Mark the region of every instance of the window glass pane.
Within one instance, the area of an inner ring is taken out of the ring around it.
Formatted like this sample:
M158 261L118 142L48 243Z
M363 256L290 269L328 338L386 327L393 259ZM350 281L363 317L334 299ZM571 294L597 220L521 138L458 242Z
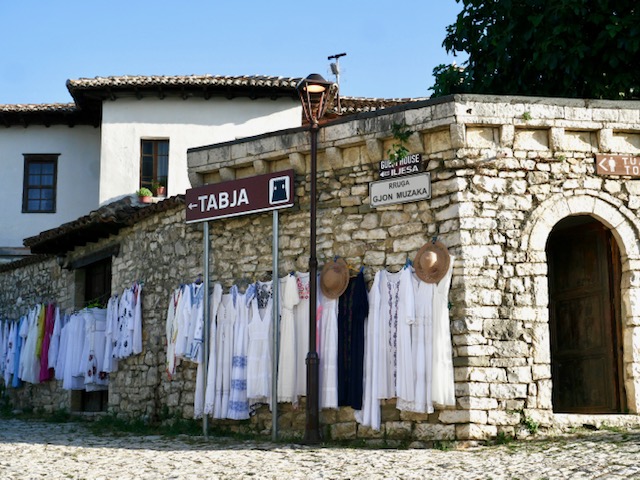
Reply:
M42 189L41 192L41 198L51 200L53 199L53 190L51 189Z
M40 201L38 200L29 200L28 203L28 210L31 211L39 211L40 207Z
M39 186L40 184L40 175L29 175L28 184L30 186Z
M41 210L45 211L49 211L53 210L53 201L51 200L45 200L41 201Z
M53 179L54 181L53 175L43 175L41 178L41 185L48 186L53 186Z
M169 142L167 141L161 141L159 142L158 143L158 156L168 156L169 152Z
M28 170L30 174L37 174L41 173L41 170L42 164L38 163L29 163Z
M38 189L29 189L28 192L28 198L29 200L38 199L40 198L40 190Z
M166 179L168 175L168 158L164 157L158 159L158 168L157 172L158 180L162 178Z
M142 170L141 174L142 178L151 179L153 178L153 160L150 158L143 158L142 163Z
M145 155L152 155L153 153L153 142L149 141L142 141L142 153Z
M54 167L53 163L44 163L42 164L41 165L41 170L43 174L47 174L52 175L54 171Z

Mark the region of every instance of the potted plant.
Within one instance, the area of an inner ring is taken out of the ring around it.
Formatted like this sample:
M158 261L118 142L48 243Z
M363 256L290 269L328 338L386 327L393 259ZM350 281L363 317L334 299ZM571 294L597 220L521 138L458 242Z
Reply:
M142 187L136 192L138 196L140 203L151 203L152 201L152 194L151 190L145 187Z
M158 197L164 197L166 194L166 186L161 183L161 182L157 181L153 181L152 184L152 189Z

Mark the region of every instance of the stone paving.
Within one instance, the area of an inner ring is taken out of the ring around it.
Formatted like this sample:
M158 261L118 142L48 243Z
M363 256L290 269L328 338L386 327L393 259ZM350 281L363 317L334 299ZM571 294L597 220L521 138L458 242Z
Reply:
M578 435L514 442L508 444L447 450L427 449L410 449L406 450L326 447L313 447L290 444L181 436L176 437L128 435L93 435L83 423L66 423L60 424L10 419L0 421L0 479L262 479L542 479L607 479L640 478L640 430L583 432Z

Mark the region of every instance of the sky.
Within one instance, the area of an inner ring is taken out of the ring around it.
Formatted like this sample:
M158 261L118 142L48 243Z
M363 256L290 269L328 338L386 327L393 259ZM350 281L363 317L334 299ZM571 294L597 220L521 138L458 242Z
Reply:
M3 47L0 56L0 104L65 103L73 101L66 87L67 79L130 75L257 75L300 77L316 72L335 82L327 56L343 53L348 54L339 59L341 95L385 98L428 97L433 83L432 71L438 64L456 62L460 65L465 58L448 55L442 46L447 26L453 23L462 6L454 0L406 0L398 3L380 0L327 0L323 2L234 0L106 0L0 0Z

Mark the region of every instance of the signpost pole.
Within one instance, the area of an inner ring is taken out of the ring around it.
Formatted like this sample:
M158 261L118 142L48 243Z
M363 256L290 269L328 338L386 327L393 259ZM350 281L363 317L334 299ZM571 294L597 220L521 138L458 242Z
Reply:
M278 432L278 417L277 388L278 368L279 346L279 278L278 274L279 254L279 230L279 219L278 210L273 210L273 220L272 233L273 237L272 246L272 255L273 263L272 267L273 295L273 300L272 304L273 312L272 317L273 321L272 340L273 349L272 350L272 393L271 397L272 409L272 440L277 442Z
M209 346L210 326L209 286L210 279L209 276L209 255L210 251L209 232L209 221L203 222L203 284L204 294L203 305L204 311L203 346L203 360L202 370L204 378L202 393L203 397L201 405L205 405L206 386L208 375ZM203 436L208 439L208 415L203 412Z

